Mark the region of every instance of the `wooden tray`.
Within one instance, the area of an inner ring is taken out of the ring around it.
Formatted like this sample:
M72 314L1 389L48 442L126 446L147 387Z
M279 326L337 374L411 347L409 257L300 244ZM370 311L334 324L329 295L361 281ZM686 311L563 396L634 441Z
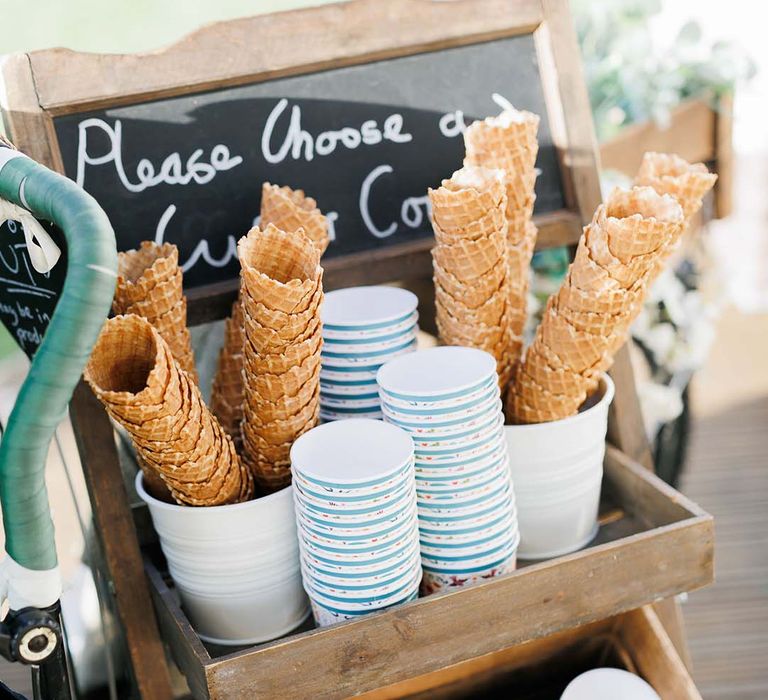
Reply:
M244 697L339 698L376 690L504 649L608 617L705 585L713 581L713 517L623 454L609 446L606 457L600 532L593 545L579 552L541 563L522 564L517 572L467 589L430 596L394 609L322 629L307 631L262 645L239 650L206 648L200 641L180 607L169 583L146 548L145 565L162 634L196 698L229 698Z

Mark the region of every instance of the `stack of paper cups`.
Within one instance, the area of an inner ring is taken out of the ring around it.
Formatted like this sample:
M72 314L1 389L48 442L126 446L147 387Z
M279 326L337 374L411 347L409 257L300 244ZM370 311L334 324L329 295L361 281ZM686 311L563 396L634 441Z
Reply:
M415 351L418 328L417 298L413 293L399 288L382 286L369 286L343 289L326 294L322 309L323 339L320 380L320 417L326 421L348 418L381 418L380 406L376 381L376 371L388 360Z
M519 539L514 495L509 468L495 360L490 354L475 349L459 347L440 347L421 351L389 362L379 370L377 377L385 421L411 433L415 448L415 469L421 550L424 575L422 589L424 593L466 585L514 570Z
M369 419L351 419L324 424L306 433L295 442L291 451L295 505L301 556L301 568L304 588L309 596L316 623L323 626L417 598L422 575L420 558L414 474L413 442L407 433L383 422Z

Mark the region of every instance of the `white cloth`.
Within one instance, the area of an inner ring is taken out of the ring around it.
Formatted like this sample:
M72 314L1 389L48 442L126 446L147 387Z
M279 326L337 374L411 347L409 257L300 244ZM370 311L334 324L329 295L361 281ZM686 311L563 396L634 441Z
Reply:
M31 213L24 209L0 198L0 224L8 220L18 221L22 226L31 263L38 273L44 274L50 271L59 260L61 253L60 249ZM25 158L24 154L9 148L0 148L0 171L10 161L16 158Z
M62 591L62 583L60 571L58 567L48 570L31 570L18 564L9 554L0 563L0 605L7 600L11 610L19 610L26 607L35 607L42 608L50 606L60 599Z

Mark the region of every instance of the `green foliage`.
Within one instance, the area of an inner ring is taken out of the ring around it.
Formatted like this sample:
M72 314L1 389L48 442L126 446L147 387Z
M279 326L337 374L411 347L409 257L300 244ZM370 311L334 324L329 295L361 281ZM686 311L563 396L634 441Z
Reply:
M652 119L661 125L668 123L670 110L688 97L715 97L733 90L735 83L753 77L756 65L738 46L730 42L718 42L708 46L703 43L701 27L693 20L683 26L670 46L660 47L654 42L649 23L661 10L661 0L572 0L574 19L582 51L585 70L598 138L602 141L610 139L625 125Z

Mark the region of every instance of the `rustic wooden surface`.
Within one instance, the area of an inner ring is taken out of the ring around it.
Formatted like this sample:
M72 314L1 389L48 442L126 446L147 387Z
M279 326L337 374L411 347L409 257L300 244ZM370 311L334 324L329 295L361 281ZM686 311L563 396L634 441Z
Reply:
M714 187L715 213L717 218L723 218L729 216L733 210L734 151L733 140L734 119L733 114L733 94L721 96L718 101L715 119L715 156L718 179Z
M625 648L632 657L638 671L654 688L663 700L702 700L700 695L685 665L676 652L675 646L667 634L664 627L651 606L633 611L626 616L624 624L617 626L617 633Z
M696 377L692 388L693 432L682 487L685 492L712 512L716 520L716 580L714 585L690 595L683 607L693 662L693 676L706 700L763 700L768 697L768 496L768 374L765 361L768 350L768 313L746 316L729 309L721 320L716 341L706 366ZM738 231L729 229L726 233L736 235Z
M42 107L56 114L92 108L105 103L116 104L262 80L388 58L533 32L543 18L539 0L454 0L449 3L426 0L359 0L355 1L263 15L209 25L161 51L144 54L89 54L54 48L29 54ZM231 47L223 61L223 47Z
M116 602L116 608L129 652L138 690L143 700L167 700L172 697L171 685L163 647L151 607L148 583L143 573L142 560L135 534L131 512L123 485L112 425L104 410L87 385L82 380L75 391L70 408L73 426L93 508L94 525L109 572L105 573Z
M298 635L250 650L245 650L204 662L212 697L281 697L291 694L298 697L339 697L376 688L430 672L528 640L625 611L660 598L708 584L712 575L712 520L707 514L644 469L610 450L605 464L608 482L607 496L615 495L629 516L614 522L608 519L595 548L556 560L527 566L516 574L461 591L431 597L361 620ZM186 628L184 622L162 612L159 622L172 646L181 642L178 633ZM155 602L167 598L161 586ZM457 618L461 620L461 635L455 635ZM188 649L178 649L190 659Z

